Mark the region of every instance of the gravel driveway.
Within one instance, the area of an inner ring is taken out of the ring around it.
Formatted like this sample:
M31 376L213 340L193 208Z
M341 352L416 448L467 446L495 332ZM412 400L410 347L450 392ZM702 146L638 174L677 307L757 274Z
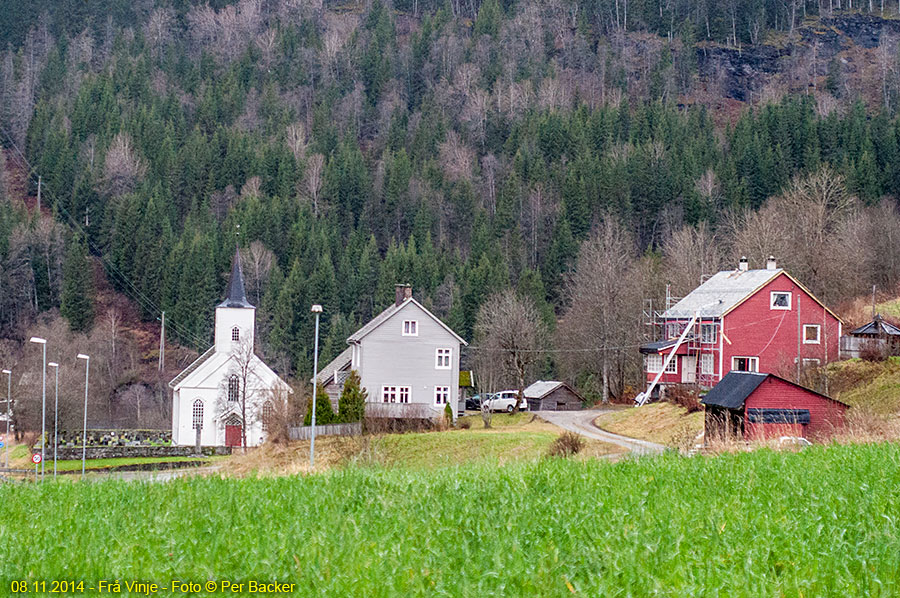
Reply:
M540 411L537 415L548 422L566 430L577 433L588 438L596 439L623 447L634 454L640 456L661 454L667 447L651 442L619 435L604 431L595 426L592 422L600 415L610 410L596 409L593 410L571 411Z

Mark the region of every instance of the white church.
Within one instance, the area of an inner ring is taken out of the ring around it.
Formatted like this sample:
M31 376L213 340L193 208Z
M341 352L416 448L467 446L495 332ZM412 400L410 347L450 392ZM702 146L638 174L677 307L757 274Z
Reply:
M246 446L257 446L265 441L267 422L278 401L284 401L291 388L254 353L255 307L247 301L239 254L236 249L226 298L215 310L215 344L169 383L173 394L172 425L172 442L176 445L197 445L198 430L201 446L243 446L243 433L246 433Z

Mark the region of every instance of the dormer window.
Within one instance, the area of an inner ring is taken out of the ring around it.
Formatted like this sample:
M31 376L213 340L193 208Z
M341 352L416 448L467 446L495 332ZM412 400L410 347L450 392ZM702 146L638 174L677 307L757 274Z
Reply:
M418 330L417 321L411 320L403 321L402 334L404 336L418 336Z
M231 331L231 340L234 342L238 342L240 339L240 331L238 327L233 327Z
M791 292L771 292L770 297L770 309L775 310L791 310Z

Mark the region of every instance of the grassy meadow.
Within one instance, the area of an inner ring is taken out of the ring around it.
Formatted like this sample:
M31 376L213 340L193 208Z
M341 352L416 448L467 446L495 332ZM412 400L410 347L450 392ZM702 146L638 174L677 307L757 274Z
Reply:
M683 407L666 402L657 402L634 408L625 408L602 414L595 420L595 424L601 428L610 432L674 447L682 445L693 445L696 438L703 430L703 421L704 415L702 411L690 413Z
M715 457L682 458L674 455L618 462L543 459L500 466L488 463L424 470L376 467L348 467L317 475L235 479L213 477L180 479L164 483L124 482L21 484L0 487L0 587L8 590L10 580L107 579L154 581L258 580L296 583L296 595L337 596L779 596L898 596L900 587L900 445L820 445L795 454L765 450Z

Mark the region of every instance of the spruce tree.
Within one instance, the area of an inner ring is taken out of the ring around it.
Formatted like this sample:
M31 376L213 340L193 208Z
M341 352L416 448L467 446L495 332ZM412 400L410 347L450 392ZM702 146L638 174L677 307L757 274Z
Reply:
M92 265L88 255L87 245L84 239L80 234L75 234L70 241L63 269L63 286L61 294L60 314L68 320L70 328L74 331L82 332L90 329L94 316Z
M361 387L361 381L357 372L353 369L345 382L339 400L339 408L337 421L349 423L354 422L361 421L365 414L365 405L368 394L366 390Z

